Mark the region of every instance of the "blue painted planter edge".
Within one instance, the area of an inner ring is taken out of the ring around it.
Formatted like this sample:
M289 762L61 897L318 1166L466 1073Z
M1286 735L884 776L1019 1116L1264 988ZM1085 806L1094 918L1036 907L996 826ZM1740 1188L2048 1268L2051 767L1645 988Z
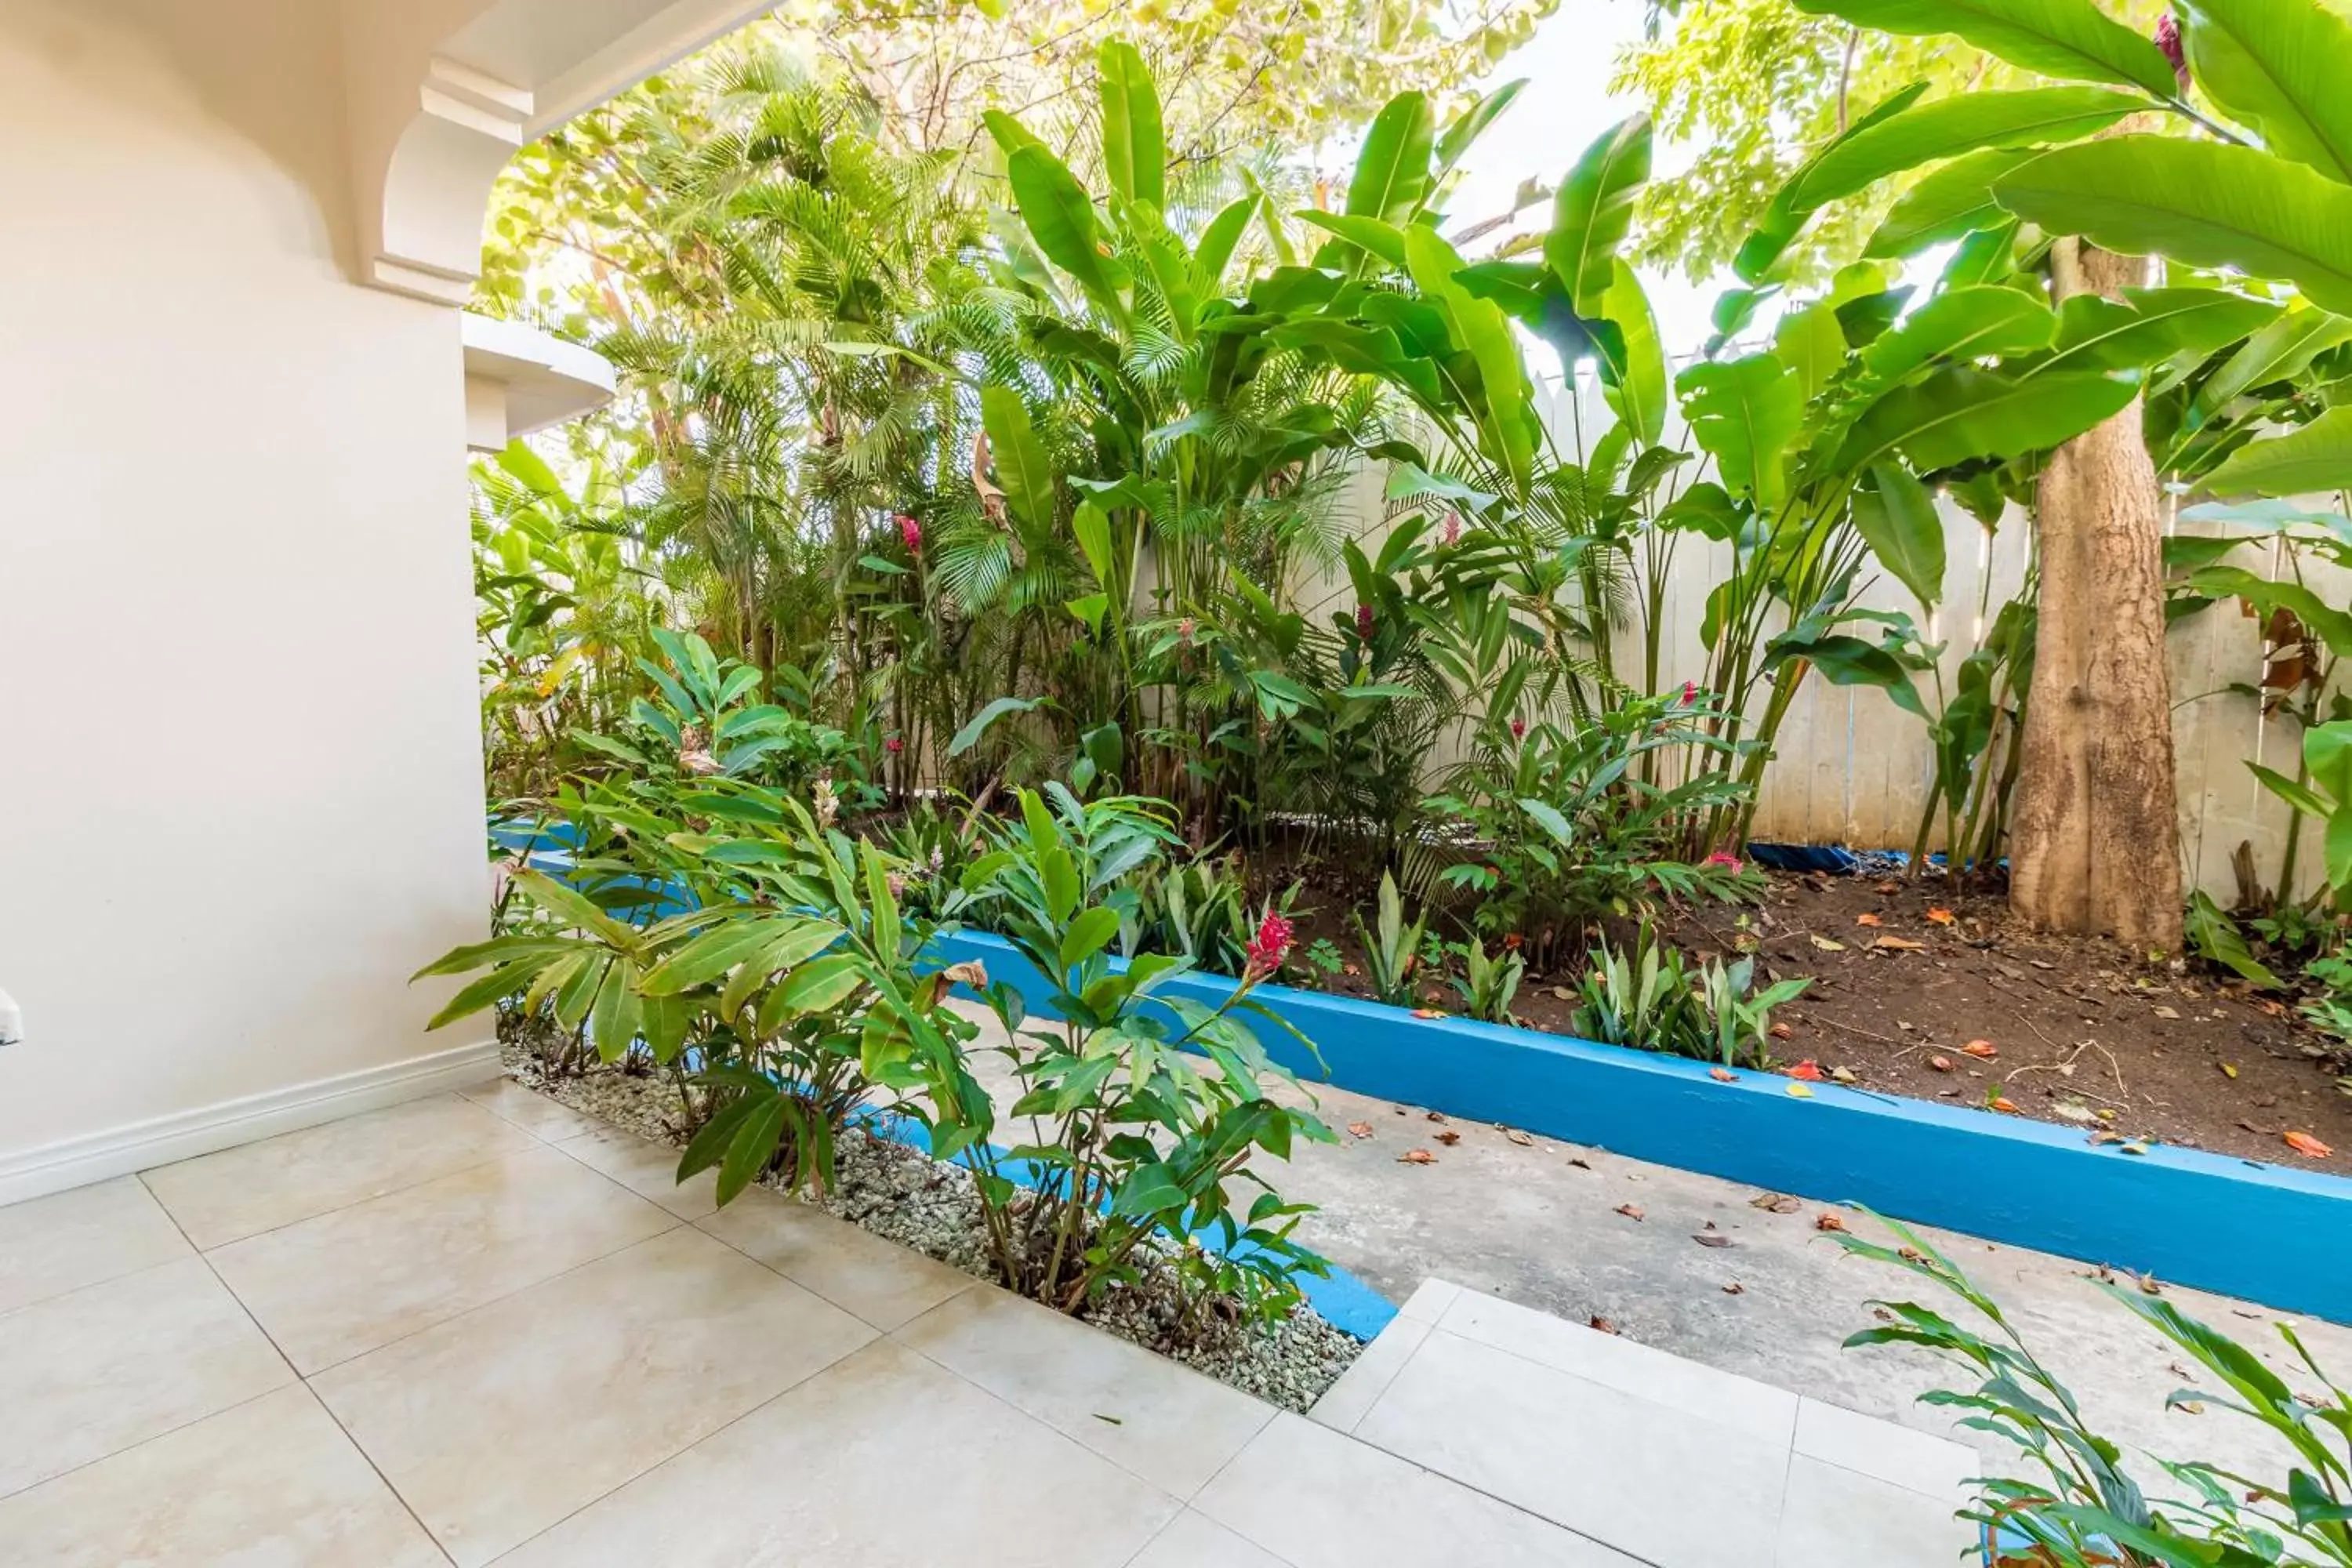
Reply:
M1784 1077L1744 1071L1727 1084L1687 1059L1452 1016L1424 1019L1381 1004L1267 984L1253 994L1316 1045L1321 1060L1278 1030L1261 1032L1271 1053L1303 1079L1516 1128L1773 1190L1865 1205L1897 1218L2123 1268L2296 1312L2346 1321L2352 1298L2352 1253L2310 1242L2352 1233L2352 1180L2163 1145L2135 1155L2051 1124L1817 1083L1800 1098ZM982 931L957 931L938 939L942 963L978 960L1040 1012L1050 987L1009 942ZM1192 972L1160 989L1213 1005L1232 994L1234 980Z

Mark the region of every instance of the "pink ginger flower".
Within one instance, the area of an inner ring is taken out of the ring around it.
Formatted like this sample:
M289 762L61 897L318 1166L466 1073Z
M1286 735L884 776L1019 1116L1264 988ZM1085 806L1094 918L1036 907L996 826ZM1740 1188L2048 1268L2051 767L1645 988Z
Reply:
M1681 696L1681 705L1685 707L1696 706L1698 696L1698 689L1695 681L1686 681Z
M886 739L884 744L887 752L895 755L904 752L904 742L900 737L894 735Z
M1705 868L1717 868L1725 869L1734 876L1740 874L1743 868L1743 863L1737 856L1725 852L1717 852L1709 855L1702 864Z
M1247 946L1246 973L1250 977L1263 977L1279 971L1295 940L1295 929L1292 922L1270 910L1265 916L1255 935Z
M898 514L895 520L902 539L911 553L920 555L923 539L921 526L916 518L907 514Z
M1355 615L1356 632L1360 642L1368 645L1373 638L1375 624L1373 608L1368 604L1359 604Z
M1519 718L1514 718L1510 722L1510 731L1515 741L1524 740L1528 728L1526 721Z
M1192 646L1194 641L1197 631L1197 624L1193 617L1187 616L1179 620L1178 628L1181 641L1187 647Z
M2181 92L2185 95L2190 88L2191 80L2181 33L2177 18L2168 13L2157 23L2154 37L2155 43L2172 67Z
M1450 511L1446 515L1443 524L1441 535L1443 544L1448 547L1454 546L1458 542L1463 531L1463 521L1459 513Z

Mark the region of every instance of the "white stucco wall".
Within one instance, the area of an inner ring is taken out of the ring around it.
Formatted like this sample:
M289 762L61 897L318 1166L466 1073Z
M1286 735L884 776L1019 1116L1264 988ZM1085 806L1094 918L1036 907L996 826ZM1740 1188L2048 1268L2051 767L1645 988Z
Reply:
M445 988L409 987L410 971L483 928L485 887L465 481L466 413L456 311L354 285L335 15L317 0L0 0L0 984L23 1007L26 1042L0 1049L0 1189L64 1142L203 1121L211 1110L440 1052L485 1032L421 1033Z

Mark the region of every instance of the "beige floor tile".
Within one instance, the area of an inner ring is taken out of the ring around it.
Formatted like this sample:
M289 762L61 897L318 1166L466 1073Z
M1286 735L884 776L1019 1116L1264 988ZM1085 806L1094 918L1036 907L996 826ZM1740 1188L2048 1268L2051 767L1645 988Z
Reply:
M1310 1418L1337 1431L1351 1432L1433 1330L1428 1320L1399 1316L1386 1326L1310 1409Z
M314 1379L313 1388L460 1568L486 1563L875 1338L873 1329L690 1226L677 1228L334 1368Z
M209 1259L299 1370L308 1375L675 1226L676 1217L551 1148L533 1143L527 1151L222 1247Z
M914 1352L887 1342L869 1346L605 1498L500 1561L501 1568L1123 1568L1176 1511L1174 1500Z
M191 1245L136 1176L125 1176L0 1207L0 1312L191 1255Z
M1191 1497L1273 1417L1273 1407L1130 1343L999 1289L982 1288L961 1293L900 1330L894 1337L1091 1449L1179 1498Z
M1171 1494L1189 1499L1275 1416L1275 1408L1140 1347L1006 1292L984 1288L950 1298L892 1336L997 1396Z
M1958 1496L1966 1479L1979 1474L1983 1468L1975 1451L1964 1445L1807 1397L1801 1401L1795 1433L1795 1453L1913 1490L1938 1496Z
M1286 1568L1281 1561L1204 1516L1188 1509L1177 1516L1129 1566L1132 1568Z
M742 1193L730 1205L698 1223L708 1232L886 1332L896 1329L975 1283L971 1276L828 1215L816 1207L754 1187Z
M464 1097L544 1142L559 1142L609 1128L610 1124L573 1110L510 1079L503 1076L459 1090Z
M1961 1500L1956 1493L1933 1497L1800 1455L1790 1468L1776 1568L1952 1568L1976 1537L1972 1526L1953 1517Z
M1775 1539L1790 1449L1787 1432L1776 1442L1461 1338L1441 1327L1434 1331L1354 1430L1357 1437L1662 1568L1754 1568L1757 1544ZM1705 1508L1691 1507L1693 1477L1704 1477Z
M435 1568L446 1561L306 1389L295 1384L245 1404L0 1501L0 1543L12 1568Z
M716 1169L707 1170L680 1185L675 1179L680 1151L611 1125L599 1124L590 1131L560 1142L556 1147L686 1220L698 1220L716 1212Z
M1194 1509L1295 1568L1430 1568L1433 1563L1481 1568L1642 1568L1635 1560L1306 1419L1284 1413L1194 1499Z
M15 1491L194 1422L294 1380L289 1367L202 1259L193 1256L19 1309L0 1318L0 1496Z
M479 1106L455 1095L438 1095L264 1140L149 1171L142 1176L149 1188L199 1248L211 1248L439 1177L536 1144L529 1135Z

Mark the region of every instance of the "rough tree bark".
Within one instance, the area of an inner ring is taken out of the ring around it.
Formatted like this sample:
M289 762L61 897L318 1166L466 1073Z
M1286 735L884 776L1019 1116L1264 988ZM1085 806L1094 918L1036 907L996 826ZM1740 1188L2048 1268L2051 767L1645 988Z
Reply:
M2143 437L2141 405L2137 403L2053 454L2041 481L2035 519L2040 570L2038 632L2010 843L2011 909L2030 923L2056 931L2113 935L2139 947L2177 951L2182 940L2182 902L2169 683L2166 662L2159 486ZM2144 285L2147 263L2065 238L2053 247L2052 269L2058 298Z

